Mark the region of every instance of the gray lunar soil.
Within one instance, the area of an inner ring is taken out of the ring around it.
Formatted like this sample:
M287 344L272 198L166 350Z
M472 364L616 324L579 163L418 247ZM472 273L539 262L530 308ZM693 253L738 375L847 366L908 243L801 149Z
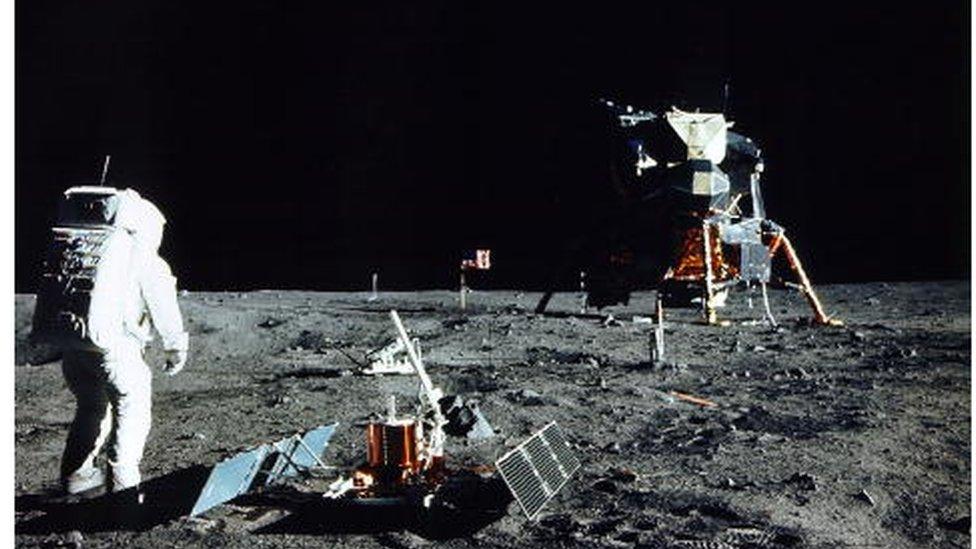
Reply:
M396 307L411 334L420 338L430 377L446 391L476 402L499 434L488 442L448 438L448 458L455 466L488 463L550 421L558 421L584 465L534 522L526 521L514 502L504 517L464 537L432 542L409 530L346 532L323 515L323 532L271 527L288 516L280 506L237 500L194 519L159 515L139 527L112 523L112 517L83 518L85 502L65 502L55 497L58 463L75 404L62 379L58 354L26 343L34 296L16 295L16 543L25 547L425 547L692 547L696 548L815 547L969 547L970 543L971 412L970 407L970 287L968 281L840 285L818 287L824 306L847 324L843 327L812 327L798 320L810 314L799 293L770 292L779 329L751 321L762 318L759 296L750 310L747 292L734 293L720 315L733 323L726 327L703 326L694 310L670 310L666 324L667 364L648 364L650 326L632 320L652 311L654 292L636 293L628 306L606 309L613 317L532 314L539 294L510 291L471 292L466 313L458 310L456 293L441 291L381 294L379 301L367 301L368 294L265 291L242 293L184 293L179 300L192 338L188 368L174 378L160 374L161 352L154 347L146 358L154 369L154 423L142 467L147 482L199 465L210 465L242 449L337 420L341 425L325 456L329 465L354 466L365 460L362 422L383 412L388 393L396 394L403 410L416 401L417 379L410 376L357 376L357 360L396 337L387 310ZM578 295L566 292L553 298L549 312L578 313ZM318 491L330 479L314 478L293 482L289 489L297 493ZM710 400L718 406L704 407L673 397L675 391Z

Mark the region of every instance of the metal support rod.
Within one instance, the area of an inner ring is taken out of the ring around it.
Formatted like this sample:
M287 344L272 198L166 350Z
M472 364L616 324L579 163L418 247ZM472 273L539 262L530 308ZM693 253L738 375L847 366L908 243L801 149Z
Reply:
M704 280L703 313L704 319L707 324L714 324L716 321L716 314L713 305L713 292L714 294L712 268L710 224L709 220L704 220L702 225L703 229L702 241L704 250L703 254L704 270Z
M663 305L659 294L656 301L654 332L652 332L651 363L656 364L662 362L665 358L664 330L663 321Z
M460 309L465 311L466 307L466 288L465 273L464 269L461 269L460 274L460 287L459 291L460 303Z
M772 314L768 296L767 288L767 284L762 281L761 285L764 307L766 318L773 328L777 327L778 324Z
M435 388L424 367L421 360L410 339L404 327L396 310L390 310L390 316L394 323L399 337L405 348L409 359L421 382L423 393L433 414L435 426L431 434L431 457L439 457L443 455L444 434L442 430L443 425L447 423L441 412L440 405L437 401Z
M739 210L738 205L740 201L744 194L737 194L732 200L730 204L724 211L724 213L732 215L741 215L741 211Z
M420 379L426 393L432 394L434 387L406 331L396 310L390 310L390 316L394 323L399 337L407 353L409 359Z
M100 182L99 185L105 185L106 180L110 162L111 155L106 155L105 158L100 178Z
M323 469L335 469L338 467L326 465L304 441L301 437L298 437L298 442L301 447L305 449L308 454L314 459L319 467Z
M660 288L657 292L655 303L655 310L654 314L655 318L657 324L663 324L664 313L663 308L663 301Z
M336 467L326 465L304 441L300 435L296 434L291 438L280 442L286 442L293 439L296 443L296 448L301 447L307 452L321 469L335 469ZM307 474L310 468L295 462L290 453L282 450L277 442L271 445L297 472Z
M786 235L781 232L777 237L777 241L773 249L777 249L781 244L792 270L796 273L800 284L801 290L814 312L816 323L827 325L840 325L840 321L832 319L826 314L819 299L816 294L790 241Z

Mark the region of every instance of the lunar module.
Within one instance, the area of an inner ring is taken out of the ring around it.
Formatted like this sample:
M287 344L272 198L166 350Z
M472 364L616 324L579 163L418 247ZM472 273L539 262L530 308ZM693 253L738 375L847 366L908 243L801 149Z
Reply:
M718 324L717 312L733 287L741 285L761 288L766 318L775 324L768 302L767 285L796 288L804 295L813 312L814 324L840 324L826 314L783 227L767 219L759 182L764 168L760 149L750 138L729 130L732 125L721 113L687 112L674 108L662 115L601 100L612 127L611 183L640 221L628 241L606 253L606 271L627 272L637 260L633 249L650 240L659 243L651 280L626 280L620 284L621 277L592 277L588 302L597 307L628 302L630 288L618 289L625 284L655 284L658 290L657 317L662 318L665 307L700 307L705 323ZM793 281L773 276L774 262L782 255L793 276ZM546 294L535 310L543 313L551 294Z
M393 514L407 513L415 519L441 525L468 521L474 512L483 518L488 513L502 514L513 497L531 521L581 466L556 422L551 422L496 460L493 466L486 465L464 468L452 468L447 460L445 448L448 434L457 434L457 422L465 422L458 409L429 378L418 352L395 311L390 311L400 344L420 381L419 404L415 414L399 415L394 398L390 397L385 417L365 424L365 461L351 468L340 468L324 464L324 453L339 424L330 424L240 453L215 465L189 515L195 516L239 496L259 493L286 479L315 472L340 473L326 490L311 495L323 520L338 520L339 514L352 512L354 520L382 521ZM506 493L499 499L499 486Z

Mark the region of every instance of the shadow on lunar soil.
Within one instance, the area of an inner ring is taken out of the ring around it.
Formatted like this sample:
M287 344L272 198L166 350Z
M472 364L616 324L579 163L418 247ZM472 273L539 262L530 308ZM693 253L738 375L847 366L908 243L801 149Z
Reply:
M36 535L74 531L84 532L125 531L144 531L189 514L196 499L205 484L211 468L203 465L197 465L145 481L140 487L145 499L142 505L136 506L130 503L135 494L129 491L113 494L106 494L92 499L56 498L43 494L33 494L16 497L15 508L17 514L38 511L44 514L16 525L16 533Z
M374 534L407 530L427 539L444 540L470 536L505 516L512 498L502 482L496 477L485 479L464 475L460 475L441 486L429 507L422 506L420 498L326 499L317 493L287 492L273 492L238 498L239 502L246 505L270 505L291 510L291 514L282 519L254 530L255 534L293 534L312 535L335 534Z
M320 493L299 492L285 488L238 497L233 502L242 506L273 507L287 510L291 513L279 520L252 530L257 534L375 534L408 530L427 539L448 539L469 536L503 517L511 500L506 489L496 478L475 483L449 483L428 510L416 502L392 500L324 499ZM43 513L16 524L16 534L45 535L76 531L84 533L123 531L145 531L188 515L207 479L211 467L198 465L149 480L142 484L143 505L132 504L133 492L103 495L89 499L73 497L56 497L43 493L18 496L14 504L18 514Z

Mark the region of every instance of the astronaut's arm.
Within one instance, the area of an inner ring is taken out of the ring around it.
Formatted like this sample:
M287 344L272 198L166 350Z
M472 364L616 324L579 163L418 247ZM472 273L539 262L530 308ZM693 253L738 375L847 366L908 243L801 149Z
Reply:
M164 349L168 351L188 351L188 333L184 330L184 326L177 300L176 285L176 279L167 263L160 257L153 255L143 273L140 285L143 298L149 310L153 325L161 338Z

